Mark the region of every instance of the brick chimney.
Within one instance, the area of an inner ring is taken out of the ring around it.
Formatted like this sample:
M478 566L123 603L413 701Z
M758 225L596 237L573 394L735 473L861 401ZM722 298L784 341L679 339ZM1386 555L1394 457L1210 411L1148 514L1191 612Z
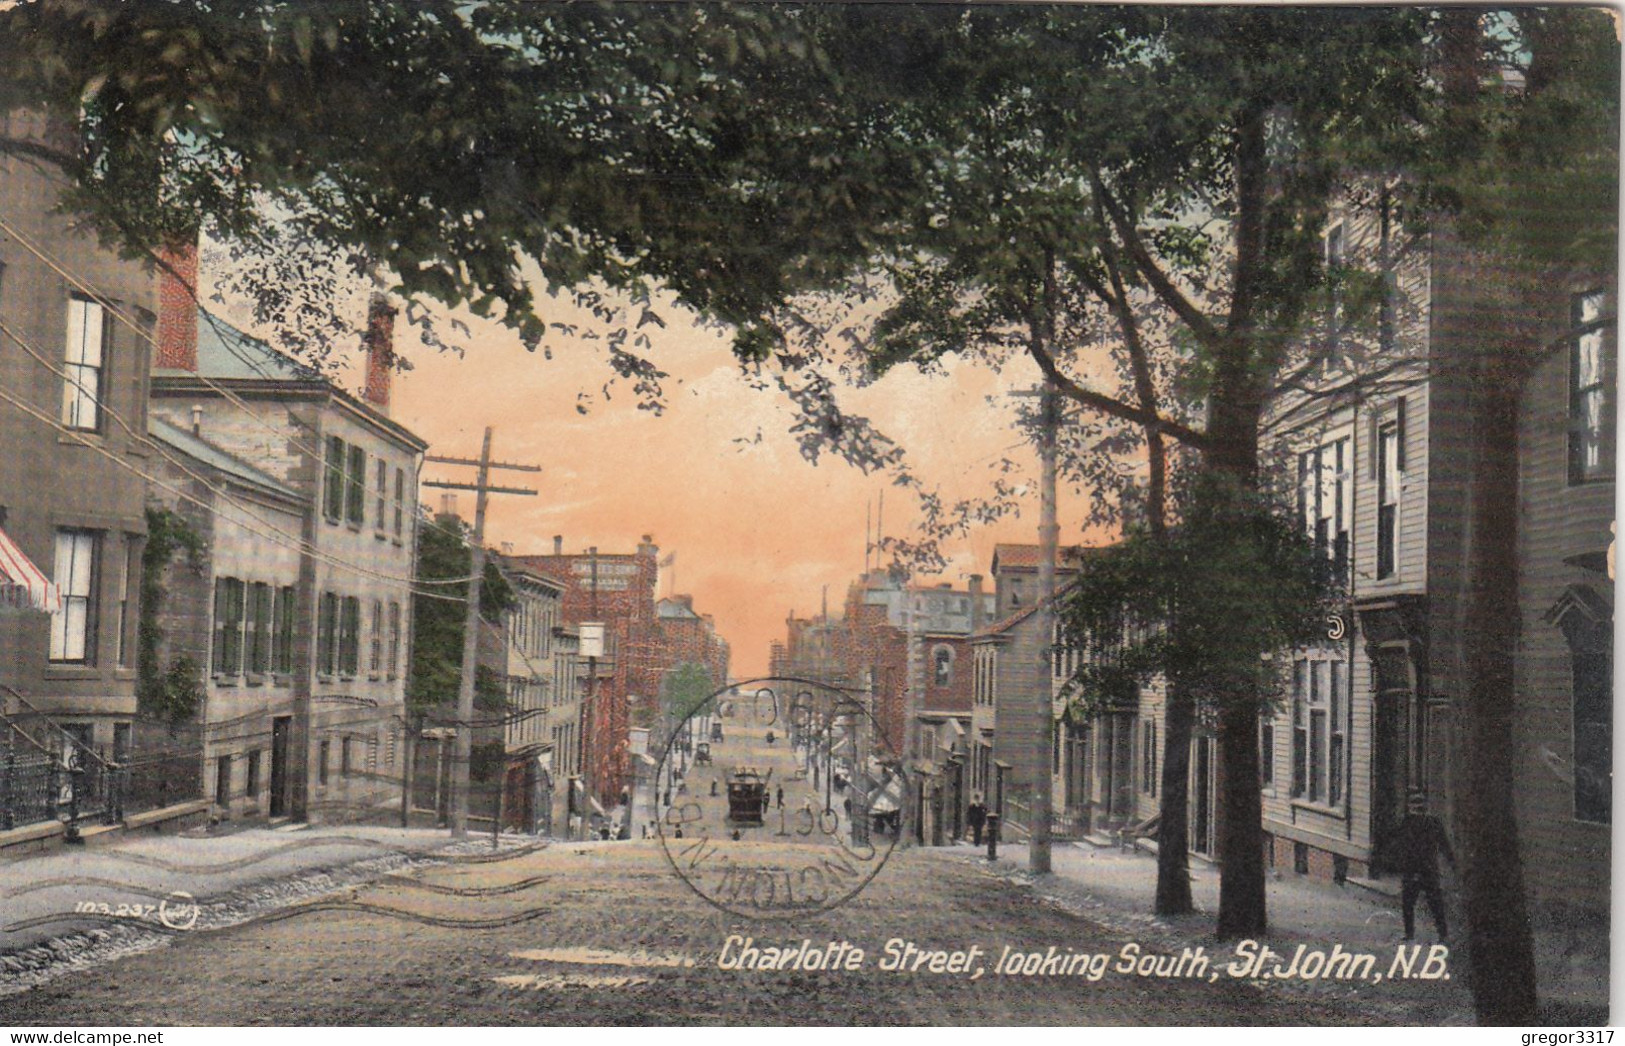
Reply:
M983 579L981 574L972 574L969 578L969 593L971 605L970 616L970 629L973 634L983 626Z
M564 540L562 535L553 535L553 556L562 556L563 552L563 542Z
M384 295L375 293L371 298L364 341L367 354L365 386L363 396L365 401L387 414L389 406L391 382L395 359L393 347L393 328L396 311L388 302Z
M161 263L158 274L157 367L197 372L197 354L198 306L195 296L198 268L196 243L175 249L163 248L157 253Z

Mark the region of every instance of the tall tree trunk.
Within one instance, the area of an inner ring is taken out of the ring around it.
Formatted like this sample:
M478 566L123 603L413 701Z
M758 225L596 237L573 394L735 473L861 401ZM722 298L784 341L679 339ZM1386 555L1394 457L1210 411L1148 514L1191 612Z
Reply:
M1505 754L1514 751L1515 680L1513 659L1517 635L1518 402L1525 371L1514 311L1526 281L1513 265L1493 266L1513 278L1485 281L1480 266L1457 265L1461 254L1436 255L1436 285L1445 298L1433 306L1447 345L1435 349L1446 371L1469 392L1471 435L1462 566L1465 595L1463 689L1465 788L1453 798L1463 859L1463 886L1473 998L1480 1025L1529 1025L1535 1022L1537 1002L1534 956L1515 820L1516 780ZM1447 128L1465 158L1482 158L1486 144L1482 119L1482 34L1479 11L1455 8L1444 13L1442 30ZM1511 263L1511 252L1503 249L1498 260ZM1537 53L1534 65L1551 56Z
M1466 548L1467 602L1463 623L1465 646L1466 790L1456 797L1457 821L1463 855L1463 884L1475 1009L1480 1025L1528 1025L1535 1022L1537 1000L1532 932L1529 922L1515 816L1516 780L1505 754L1515 750L1514 719L1516 708L1513 656L1517 638L1518 382L1503 361L1490 356L1506 344L1493 341L1479 351L1479 398L1474 411L1473 462L1466 501L1470 521Z
M1189 874L1189 835L1188 830L1190 749L1195 717L1194 701L1189 690L1177 680L1169 680L1166 693L1160 814L1155 912L1159 915L1181 915L1194 911Z
M1217 511L1203 522L1213 529L1212 538L1242 549L1244 564L1253 558L1250 518L1259 483L1259 426L1264 399L1258 356L1258 302L1266 278L1264 225L1268 166L1265 145L1266 100L1254 98L1239 111L1236 135L1236 272L1224 346L1218 354L1214 385L1209 404L1209 447L1203 463L1211 478L1209 496L1218 498ZM1221 940L1263 935L1267 927L1257 732L1261 703L1258 688L1258 658L1263 652L1263 639L1243 634L1227 636L1229 649L1216 652L1223 667L1214 685L1219 705L1220 839L1221 883L1217 933ZM1225 570L1225 563L1206 562L1193 565L1196 570ZM1208 585L1208 593L1225 591L1222 579ZM1224 613L1223 606L1206 605L1203 613Z

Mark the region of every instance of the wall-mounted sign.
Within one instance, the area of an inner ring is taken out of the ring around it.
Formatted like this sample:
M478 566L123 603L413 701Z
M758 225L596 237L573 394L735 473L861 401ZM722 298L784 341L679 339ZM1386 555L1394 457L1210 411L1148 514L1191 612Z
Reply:
M584 657L599 658L604 656L605 640L605 624L600 622L584 622L579 625L579 635L580 639L579 654Z

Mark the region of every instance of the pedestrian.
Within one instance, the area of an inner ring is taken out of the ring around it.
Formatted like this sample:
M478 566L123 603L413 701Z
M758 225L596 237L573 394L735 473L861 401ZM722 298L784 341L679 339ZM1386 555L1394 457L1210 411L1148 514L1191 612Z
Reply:
M1405 941L1413 939L1415 906L1419 894L1426 899L1440 941L1448 941L1448 930L1437 861L1438 854L1442 853L1451 866L1455 868L1455 857L1442 824L1426 810L1426 795L1413 791L1408 798L1408 811L1388 841L1391 858L1402 879L1402 903Z
M678 839L682 839L684 836L680 823L675 829L674 834L674 838Z
M713 778L710 783L710 796L715 798L718 794L718 781Z
M987 817L987 810L981 799L980 793L972 793L972 803L968 806L966 816L967 822L971 828L973 845L978 847L982 846L982 836Z
M671 805L671 792L669 788L667 788L664 793L663 797L664 805L668 807Z
M785 806L784 797L784 790L781 784L777 787L776 794L776 804L777 808L782 810Z

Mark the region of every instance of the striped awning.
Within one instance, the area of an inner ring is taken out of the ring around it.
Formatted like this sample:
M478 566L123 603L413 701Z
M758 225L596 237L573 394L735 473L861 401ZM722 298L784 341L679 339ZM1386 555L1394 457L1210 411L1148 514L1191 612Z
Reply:
M4 531L0 529L0 606L6 606L40 610L55 614L60 608L60 595L58 587L24 554Z

